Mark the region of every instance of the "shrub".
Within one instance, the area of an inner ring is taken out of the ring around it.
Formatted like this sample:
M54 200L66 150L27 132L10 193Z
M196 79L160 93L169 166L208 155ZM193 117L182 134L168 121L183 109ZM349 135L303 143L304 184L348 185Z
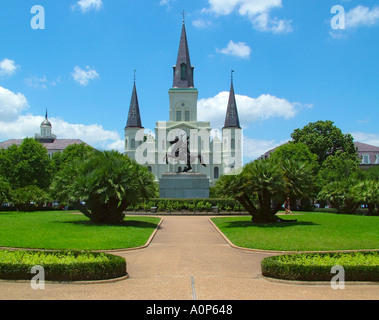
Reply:
M334 275L330 272L332 267L338 265L344 267L345 271L345 281L379 281L379 251L368 251L366 252L338 253L315 253L284 255L271 257L263 259L261 265L263 275L269 277L288 280L313 281L331 281Z
M50 281L86 281L111 279L121 277L126 275L126 263L125 259L121 257L103 253L76 251L8 251L0 251L0 279L11 280L32 280L31 270L33 266L39 265L45 268L45 280Z
M33 185L22 188L19 188L11 191L11 195L12 201L14 205L18 210L23 211L33 211L38 210L46 203L50 201L49 195L44 191L38 187Z

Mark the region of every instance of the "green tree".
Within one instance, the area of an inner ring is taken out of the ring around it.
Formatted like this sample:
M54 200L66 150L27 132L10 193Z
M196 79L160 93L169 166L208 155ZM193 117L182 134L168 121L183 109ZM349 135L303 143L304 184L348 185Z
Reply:
M329 156L334 155L338 152L343 152L350 156L352 159L357 158L357 153L354 145L353 138L350 134L343 134L341 130L333 124L335 122L329 121L319 121L314 123L310 123L301 129L296 129L292 134L293 141L296 143L300 142L305 144L311 152L317 155L320 166Z
M354 200L358 203L367 205L368 207L369 215L379 214L379 181L375 180L365 180L367 181L362 181L352 187L352 192Z
M305 163L292 160L279 161L273 157L268 159L257 160L246 165L239 175L225 175L220 177L216 184L215 188L216 194L221 194L225 197L231 197L238 201L252 216L253 223L261 223L277 221L278 219L275 215L279 211L284 200L288 195L296 198L304 196L312 189L313 180L311 172L311 167Z
M351 178L357 178L359 175L359 162L358 158L353 158L346 153L342 152L336 152L335 154L328 157L321 166L320 170L318 174L318 185L321 187L326 185L332 182L345 180Z
M312 153L309 149L305 144L300 142L296 143L290 142L279 147L272 153L270 157L274 159L282 162L286 160L290 160L297 161L301 163L304 163L316 174L319 168L317 160L318 158L316 154Z
M90 158L94 154L95 150L94 148L83 143L81 144L75 144L69 146L61 152L54 154L52 160L53 169L55 174L68 165L73 162L77 160L84 160Z
M9 202L11 198L10 197L10 193L11 189L10 185L6 179L4 177L0 176L0 206L4 203Z
M102 223L119 224L123 222L124 216L124 212L129 205L138 202L142 199L146 199L155 195L156 189L156 185L154 181L154 176L146 169L127 157L115 151L105 151L103 152L95 152L93 156L86 160L82 161L76 161L65 167L59 172L54 180L52 187L53 193L56 199L74 205L85 215L93 221L97 223ZM71 170L75 173L73 177Z
M21 188L32 185L38 186L40 189L47 190L50 185L52 177L52 170L51 161L48 156L46 148L39 142L32 138L25 138L19 147L14 145L7 149L0 151L0 174L6 178L14 189Z
M348 179L337 181L331 182L323 187L317 197L322 200L329 201L332 207L336 209L339 213L350 214L354 213L359 207L360 203L357 198L354 192L354 188L360 181L353 178L346 178Z
M33 211L40 208L45 204L50 201L50 197L49 197L48 193L36 186L31 185L25 187L16 189L11 191L11 195L12 201L14 205L18 210L23 211Z

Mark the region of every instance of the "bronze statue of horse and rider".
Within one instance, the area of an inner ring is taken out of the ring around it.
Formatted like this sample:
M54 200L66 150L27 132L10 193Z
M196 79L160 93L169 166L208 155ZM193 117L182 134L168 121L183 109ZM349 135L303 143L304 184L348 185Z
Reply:
M206 167L206 165L203 160L202 156L200 155L195 156L191 155L189 148L189 138L188 136L186 141L183 141L183 135L180 137L182 138L176 137L175 140L169 142L172 147L171 154L167 153L164 159L166 159L166 163L169 164L168 159L172 159L176 162L178 163L181 161L185 161L187 166L180 172L184 172L182 173L188 172L192 169L192 165L195 161L197 159L199 160L201 165L205 167Z

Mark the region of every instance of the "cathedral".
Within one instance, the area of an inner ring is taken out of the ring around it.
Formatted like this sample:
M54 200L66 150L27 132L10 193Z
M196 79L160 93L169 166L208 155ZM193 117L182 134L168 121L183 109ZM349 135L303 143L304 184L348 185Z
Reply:
M206 174L209 179L211 186L222 175L242 167L242 130L240 125L232 78L231 85L224 126L221 133L217 134L210 126L210 122L204 121L198 121L197 113L198 90L194 86L194 68L191 64L185 24L183 20L182 29L176 65L173 68L173 84L169 91L169 121L157 121L155 129L155 136L146 133L142 124L137 92L136 83L134 84L125 131L125 154L134 159L140 164L146 166L154 175L157 181L167 172L189 172Z

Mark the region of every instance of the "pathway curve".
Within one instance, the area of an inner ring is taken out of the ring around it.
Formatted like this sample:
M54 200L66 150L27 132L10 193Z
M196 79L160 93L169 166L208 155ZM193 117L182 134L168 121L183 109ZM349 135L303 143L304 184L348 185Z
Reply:
M129 279L115 282L92 284L46 284L45 290L33 290L28 283L0 282L0 299L81 299L174 300L197 300L270 299L379 299L379 285L367 284L347 284L344 290L333 290L329 284L309 285L268 281L261 276L260 263L263 258L273 254L267 253L259 253L231 248L209 221L209 217L199 216L171 216L165 218L150 246L140 250L115 253L126 258L128 266Z

